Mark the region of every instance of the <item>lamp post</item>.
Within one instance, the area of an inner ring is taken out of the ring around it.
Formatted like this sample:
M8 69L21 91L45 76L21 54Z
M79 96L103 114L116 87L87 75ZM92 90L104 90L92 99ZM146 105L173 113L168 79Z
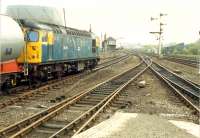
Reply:
M162 38L163 30L163 26L167 24L164 24L162 21L162 17L168 15L166 14L160 13L159 18L157 18L151 17L150 19L151 21L155 20L159 20L159 31L149 32L152 34L158 34L159 35L158 40L159 40L157 52L159 58L162 57L162 51L161 53L162 47Z

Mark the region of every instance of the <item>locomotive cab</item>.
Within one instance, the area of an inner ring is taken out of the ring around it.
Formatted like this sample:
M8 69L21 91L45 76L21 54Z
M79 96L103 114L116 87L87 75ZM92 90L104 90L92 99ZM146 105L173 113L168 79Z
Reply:
M25 39L26 43L22 53L21 54L18 58L17 61L20 63L40 63L41 61L40 59L41 55L40 51L41 47L41 44L39 40L40 38L40 31L35 30L31 29L26 29L25 32Z
M53 48L52 50L53 40L53 33L50 31L34 28L25 28L25 36L26 44L23 51L18 59L18 62L24 65L24 73L25 75L38 76L44 76L44 72L37 72L39 66L41 66L42 60L45 57L43 56L47 56L50 60L51 59L53 55L52 54Z
M20 57L18 58L18 62L21 63L27 62L28 63L38 64L42 62L42 50L43 50L45 46L52 46L53 44L53 33L51 32L41 30L31 29L26 29L25 34L26 46L24 48L23 52L22 52ZM47 48L48 50L48 51L47 55L50 59L52 55L50 51L53 51Z

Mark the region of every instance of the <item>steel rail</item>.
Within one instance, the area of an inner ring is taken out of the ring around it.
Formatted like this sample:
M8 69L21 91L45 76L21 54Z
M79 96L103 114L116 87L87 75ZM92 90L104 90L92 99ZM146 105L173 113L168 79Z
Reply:
M121 91L129 85L127 84L129 84L137 78L147 70L151 65L151 62L148 66L147 64L147 67L141 71L132 78L122 86L114 92L114 93L107 101L94 115L86 122L78 129L74 135L74 136L78 134L84 130L84 128L86 128L94 119L95 121L95 119L99 114L100 113L105 110L106 107L109 106L114 99L118 97L116 96L119 96L120 92L123 92ZM49 138L55 138L57 134L58 135L60 134L58 133L53 135Z
M171 73L177 76L178 77L190 82L191 83L194 85L197 85L195 86L200 87L200 84L197 84L197 83L190 80L181 76L177 74L165 67L164 68L170 72ZM159 65L163 67L164 66L160 64Z
M175 92L175 94L179 96L180 98L181 96L181 99L187 103L191 107L199 114L200 112L199 106L197 106L189 99L183 94L182 93L180 90L181 89L179 89L174 86L173 85L168 79L159 72L151 66L149 68L160 78ZM147 62L144 63L149 64Z
M79 94L75 96L68 101L68 100L63 101L62 104L60 104L53 108L52 106L51 110L52 108L51 112L47 112L45 111L41 113L46 114L41 117L37 118L38 119L33 121L35 122L29 121L30 120L32 119L28 118L23 121L28 122L28 127L27 125L12 136L10 137L20 137L24 135L36 127L42 124L43 122L48 120L52 118L58 114L59 112L63 111L63 110L79 100L82 96L83 97L88 94L94 89L101 85L106 83L116 78L121 76L129 71L129 70L126 71L122 72L122 73L111 78L97 85L96 85L87 91L82 92ZM6 135L5 131L6 132L9 132L6 130L11 130L13 129L10 129L14 127L16 131L16 125L12 127L11 127L8 129L6 129L2 130L0 134L2 134ZM144 63L141 63L134 67L135 68L139 66ZM20 123L16 123L19 125L20 125Z
M172 74L178 77L179 78L183 79L188 82L193 84L190 85L197 85L194 87L199 87L200 84L198 84L192 81L177 74L167 68L160 64L158 65L160 66ZM159 64L154 61L153 62L157 64Z
M163 76L153 69L152 70L167 84L167 85L171 87L169 88L173 88L171 89L175 91L175 94L179 95L182 99L183 100L187 103L196 111L198 112L196 113L200 113L200 111L199 107L198 107L186 97L184 96L186 95L184 95L175 87Z
M175 57L164 57L164 59L174 62L186 65L191 67L198 68L199 64L200 64L199 61L195 60L188 59L184 59Z
M77 74L70 76L65 77L60 80L55 80L57 81L53 80L52 83L52 84L47 83L45 86L42 86L36 89L25 92L21 95L18 96L14 98L12 98L2 103L0 103L0 109L5 108L7 106L15 104L17 102L24 101L22 100L27 100L28 98L33 96L37 94L44 94L43 90L48 89L51 87L57 86L66 82L72 81L72 80L81 78L83 75L87 75L87 74L96 72L97 71L105 68L118 63L128 58L129 56L130 55L127 55L120 57L116 59L109 61L106 62L106 64L110 62L111 62L110 64L103 66L104 63L101 64L100 67L95 68L95 69L90 72L86 72L82 74ZM114 61L116 62L113 62Z
M113 94L112 92L111 94L106 97L99 103L95 106L83 114L81 115L77 118L68 124L60 130L51 136L49 137L57 137L57 136L62 134L60 133L63 133L70 129L79 122L85 117L90 114L94 112L94 111L102 106L102 104L106 102Z
M50 84L48 83L44 86L42 86L36 89L25 92L23 94L18 96L14 98L12 98L2 103L0 103L0 109L5 108L7 106L15 104L17 102L23 101L24 99L28 99L28 98L33 96L34 95L44 93L43 91L53 87L58 86L61 84L64 84L66 82L72 81L72 80L80 78L83 74L76 74L78 75L74 75L63 78L62 80L54 81Z
M53 106L45 110L31 116L22 120L22 121L16 123L5 128L1 130L0 131L0 136L2 136L6 134L12 132L10 131L19 130L21 128L30 124L29 122L36 120L41 117L47 114L53 110L59 107L61 105L59 104L64 104L74 98L80 95L81 93L76 95L71 98L65 100L60 103ZM69 79L71 80L77 78L78 78L83 74L79 74L75 76L72 76L72 78L69 78L66 80L63 80L67 82L69 81ZM25 93L27 94L20 96L22 97L19 97L19 99L28 98L28 96L27 96L29 93ZM48 86L44 86L39 89L40 90L41 89L48 89ZM38 91L38 89L36 90L35 90L31 92L30 93L30 95L33 94L33 93ZM60 83L62 82L59 82L56 84L52 86L58 85L57 84L62 84ZM99 85L95 85L97 86L101 85L101 82ZM113 78L112 76L111 80Z
M93 114L92 117L88 118L90 119L82 125L81 128L79 128L74 135L77 134L83 130L90 122L96 118L99 113L109 104L110 104L112 100L114 100L115 97L129 84L143 73L148 69L146 68L150 68L149 67L148 65L147 67L138 73L132 78L127 82L121 86L116 90L108 96L102 101L94 107L86 112L70 123L68 124L64 127L49 137L51 138L55 138L63 134L74 126L78 124L76 123L81 121L79 120L81 120L87 115L91 113ZM94 110L96 109L98 108L98 109L95 113Z
M102 69L111 65L113 65L128 58L129 57L129 55L126 55L116 59L112 60L111 64L110 62L102 63L98 65L97 68L94 69L93 71L96 71ZM104 64L107 64L107 65L104 65ZM100 66L98 67L98 66ZM114 62L113 61L114 61ZM112 63L113 62L113 63ZM108 63L109 63L109 64ZM103 66L102 66L103 65Z
M162 72L161 74L169 81L181 89L185 91L192 96L196 97L196 99L199 99L200 97L200 87L199 87L190 81L187 80L172 72L168 69L161 65L155 62L153 62L152 66L156 65L157 66L153 68L157 68L157 67L162 69L163 70L157 72ZM176 78L176 80L172 80L174 79Z
M127 54L119 57L117 57L111 58L110 60L106 61L103 62L97 65L98 66L102 66L100 65L106 64L113 61L120 59L124 57L129 56Z

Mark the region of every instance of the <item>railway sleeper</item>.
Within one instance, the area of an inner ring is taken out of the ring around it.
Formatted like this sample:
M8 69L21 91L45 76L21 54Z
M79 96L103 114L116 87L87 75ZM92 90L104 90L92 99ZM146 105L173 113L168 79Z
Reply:
M81 114L85 112L86 111L75 110L71 109L67 109L69 110L66 110L62 113L66 115L69 114L76 114L74 115L78 114Z
M94 105L100 102L102 100L82 100L76 103L79 104L89 104Z
M196 90L198 92L198 89L193 90L190 85L189 87L187 83L187 85L181 80L178 78L177 80L176 76L172 77L169 77L164 75L164 77L165 77L174 82L175 83L170 82L171 84L177 88L182 90L187 92L184 92L189 95L189 94L192 95L196 95L198 98L198 93L196 93Z
M77 104L75 105L71 107L70 106L70 110L74 110L78 111L76 110L81 111L86 111L90 109L91 107L90 108L88 104L88 106L84 106L84 107L83 109L83 105Z
M98 102L104 99L106 96L99 97L93 96L94 97L90 97L79 100L82 101L93 101Z
M114 91L112 90L119 88L117 87L113 87L111 88L107 88L109 89L105 88L101 89L92 91L93 92L99 92L106 91L104 92L109 91Z
M91 92L91 94L100 93L104 93L112 91L113 90L108 89L110 90L99 90L95 91L97 90Z
M84 102L92 103L96 103L100 102L104 97L102 97L102 99L91 99L93 98L87 99L83 99L76 103L86 103Z
M106 95L98 95L94 96L86 98L86 100L101 100L106 97L104 96Z
M178 84L174 84L170 82L170 84L174 86L175 88L179 89L187 95L196 99L197 100L199 100L199 97L197 96L199 96L197 92L192 90L192 89L186 86L185 85L183 89L183 86L182 88L180 84L176 85ZM188 92L189 92L189 93L188 94Z
M119 95L121 96L119 97L123 98L127 98L128 97L128 93L123 93Z
M110 95L112 93L110 92L100 91L102 92L94 92L96 93L92 92L91 94L96 95Z
M62 123L67 124L73 121L74 119L75 118L76 118L85 112L87 111L82 111L78 110L80 111L74 110L69 111L71 112L65 112L59 115L45 123L59 124L58 123L59 121L62 125Z
M53 129L61 129L62 128L67 124L63 122L58 121L60 122L54 123L46 123L41 126L43 127Z
M110 88L104 88L106 87L102 88L101 88L93 90L93 92L104 91L112 91L114 89L118 88L120 86L114 86Z
M40 129L36 129L37 134L38 133L47 134L53 134L57 131L55 130L50 130Z
M127 98L131 98L127 96L129 96L129 93L127 92L122 92L124 93L120 93L119 98L126 99L127 101Z
M104 92L109 91L114 91L112 90L117 88L111 88L109 89L102 89L91 91L94 92L99 92L106 91Z

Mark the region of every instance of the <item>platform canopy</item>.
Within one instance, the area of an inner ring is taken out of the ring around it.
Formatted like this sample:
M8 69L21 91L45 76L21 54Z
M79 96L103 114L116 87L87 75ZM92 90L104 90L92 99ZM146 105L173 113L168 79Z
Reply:
M23 5L11 5L7 7L6 14L7 14L12 17L16 19L24 19L36 21L44 23L54 24L56 25L60 25L64 26L64 16L63 9L61 8L47 7L43 6L39 6Z

